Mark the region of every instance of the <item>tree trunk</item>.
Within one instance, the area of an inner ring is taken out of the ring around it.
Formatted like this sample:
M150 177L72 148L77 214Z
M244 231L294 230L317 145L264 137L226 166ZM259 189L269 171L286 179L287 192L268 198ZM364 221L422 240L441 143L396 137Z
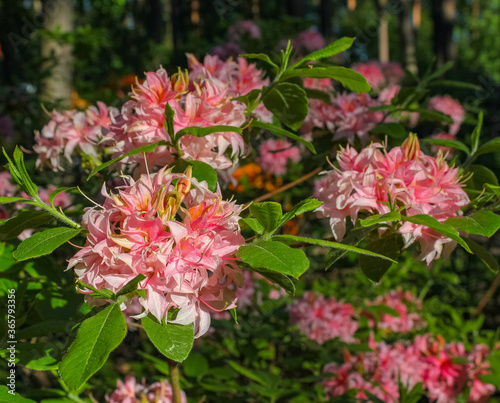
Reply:
M437 60L438 66L442 65L446 62L455 58L456 54L455 46L452 39L454 22L456 11L456 0L434 0L431 2L432 6L432 14L434 26L433 30L434 38L434 50Z
M182 46L183 42L182 33L182 0L171 0L171 9L172 31L172 35L173 39L174 49L178 49Z
M389 62L390 59L389 54L389 34L388 17L387 6L388 0L378 0L379 8L379 58L380 62Z
M333 0L321 0L319 6L319 11L320 25L322 34L326 37L333 37L333 29L332 22L334 10Z
M50 74L44 81L44 85L42 97L45 102L56 103L63 107L70 107L73 79L73 61L72 46L44 36L42 43L42 56L49 61L45 62L50 67ZM67 0L65 1L45 1L43 4L43 13L46 18L45 29L51 31L58 29L60 33L67 33L72 31L73 27L73 6L72 1Z
M418 73L418 69L416 57L416 44L415 31L412 25L411 12L411 0L400 0L400 11L399 15L400 25L401 34L403 39L405 59L405 67L410 71L416 74Z

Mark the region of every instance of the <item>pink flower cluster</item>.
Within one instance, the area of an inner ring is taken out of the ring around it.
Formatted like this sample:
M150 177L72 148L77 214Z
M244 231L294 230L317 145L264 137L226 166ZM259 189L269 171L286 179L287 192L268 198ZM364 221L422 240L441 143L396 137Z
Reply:
M465 111L458 101L454 99L448 95L442 96L436 96L432 97L429 101L429 109L436 110L443 113L449 115L453 119L453 123L449 126L449 132L451 135L455 135L458 133L459 129L465 118Z
M461 208L469 203L469 199L462 187L458 173L458 168L449 167L442 154L438 153L435 158L422 153L416 135L412 134L403 144L388 151L380 143L372 144L358 152L349 146L338 153L337 160L340 167L327 172L321 179L316 182L314 195L324 204L317 210L319 217L329 218L332 231L337 240L342 240L345 234L347 216L354 224L360 212L371 214L382 214L390 212L389 193L393 203L400 207L404 207L403 214L410 216L418 214L427 214L442 222L448 218L462 214ZM406 222L398 228L407 247L416 241L420 244L421 258L429 264L435 259L439 258L445 245L449 246L449 252L455 245L452 240L425 226Z
M238 225L240 205L222 200L220 190L215 193L209 190L205 182L200 183L191 178L189 169L186 174L177 174L161 169L157 174L143 175L135 182L130 178L130 185L123 186L116 194L108 194L102 189L106 199L103 206L90 209L85 213L82 224L88 231L86 244L69 262L68 268L74 267L78 278L84 283L98 289L107 288L116 293L128 282L140 274L146 275L146 279L139 284L139 288L145 290L145 298L139 297L139 301L144 309L142 316L151 313L159 320L166 319L170 309L176 310L176 318L171 322L183 325L194 323L195 337L203 335L210 327L210 312L227 310L236 307L236 296L231 284L242 286L243 278L241 271L235 263L235 253L244 242ZM81 290L88 294L91 290Z
M214 78L228 84L228 97L235 97L243 96L255 89L261 89L265 86L269 85L269 79L264 78L264 72L258 69L255 64L249 62L243 58L238 58L234 61L230 59L226 61L222 61L217 55L206 55L202 63L196 59L195 55L189 54L187 55L191 78L195 80L201 80L205 78ZM263 122L272 122L272 113L265 108L263 104L259 104L253 113Z
M106 395L106 403L173 403L173 392L172 387L167 380L156 382L151 385L147 386L144 380L140 384L133 376L127 376L124 382L120 380L117 381L117 388L110 396ZM184 392L182 390L181 397L181 403L188 403Z
M241 126L245 121L245 104L231 100L227 84L215 78L204 78L189 85L188 76L180 72L169 78L165 70L161 69L156 72L148 72L144 82L133 87L130 100L125 103L106 139L112 144L111 148L117 156L144 145L161 141L172 141L165 128L165 110L167 102L175 112L174 121L174 131L178 131L191 126L205 127L219 125ZM203 161L218 169L230 168L244 150L244 141L240 134L233 132L211 133L204 137L185 135L180 141L180 149L186 159ZM160 167L173 162L176 150L168 146L161 146L148 156L148 164ZM143 157L128 157L122 161L127 164L144 164ZM231 156L226 155L227 149L231 149Z
M364 76L374 91L380 91L385 87L399 84L404 76L404 72L399 63L395 62L382 63L376 60L372 60L365 63L359 63L352 66L352 68L360 74Z
M35 141L36 143L33 149L39 155L35 166L40 167L47 164L53 171L60 171L64 170L63 163L61 159L62 154L68 162L72 163L72 155L76 152L85 154L92 159L99 161L98 144L109 128L112 118L119 112L114 108L108 108L103 102L97 102L98 107L92 106L84 111L72 110L68 110L61 113L56 111L49 114L51 119L48 124L44 126L40 132L35 132Z
M300 32L297 37L295 41L292 43L295 48L301 52L311 52L322 49L326 46L326 42L322 34L311 28L310 29Z
M386 313L382 313L380 319L376 324L377 327L383 331L388 331L398 333L404 333L423 328L426 324L417 312L409 312L409 306L414 306L418 309L422 309L422 302L415 297L410 291L393 290L382 296L377 297L374 301L369 302L368 305L382 305L393 309L398 312L399 316L395 316Z
M288 161L299 162L301 159L300 151L298 147L292 145L287 140L279 140L269 139L262 143L259 150L258 162L264 171L277 175L284 175L287 170L287 165Z
M16 190L15 186L11 182L12 177L10 173L6 171L0 173L0 197L13 197ZM5 205L0 205L0 219L6 219L10 216L7 211L4 206Z
M398 380L399 376L402 383L410 389L421 382L430 400L439 403L455 403L458 396L470 387L470 392L468 402L486 402L495 390L493 385L483 383L479 378L488 372L488 365L487 358L489 351L485 345L476 345L470 352L466 352L462 343L445 343L440 335L435 341L432 335L427 334L423 336L417 336L414 344L406 345L399 343L389 345L383 342L377 343L374 351L353 356L347 355L343 364L331 363L324 366L324 372L336 374L334 378L327 379L323 382L328 398L340 396L352 389L358 389L357 398L367 399L366 391L386 402L393 402L399 399Z
M354 311L351 305L342 303L333 298L326 299L321 295L315 294L311 292L306 292L302 298L295 301L289 308L290 318L290 322L297 325L301 331L310 339L322 344L330 340L337 338L345 342L351 343L355 342L354 334L358 328L358 322L353 318Z
M365 142L369 132L383 119L383 112L371 112L370 108L380 105L380 102L366 94L350 93L348 94L340 94L332 98L331 106L319 100L310 100L310 112L301 128L302 133L307 137L311 137L314 128L324 129L334 133L333 139L337 140L346 138L350 143L354 142L355 136Z
M262 36L260 28L251 20L243 20L245 21L240 21L236 24L232 25L228 30L228 36L230 40L239 40L247 36L251 38L258 39Z

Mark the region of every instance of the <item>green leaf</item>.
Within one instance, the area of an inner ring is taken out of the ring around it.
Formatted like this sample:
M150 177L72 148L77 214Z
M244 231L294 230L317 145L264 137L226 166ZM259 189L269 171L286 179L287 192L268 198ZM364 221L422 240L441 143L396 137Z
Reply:
M359 219L361 226L366 227L382 223L384 223L396 221L400 221L401 219L401 214L398 212L389 212L389 213L373 215L368 217L365 219Z
M394 317L399 317L401 316L399 312L395 309L388 307L390 306L384 305L369 305L364 307L364 311L365 310L373 314L374 314L380 318L382 314L386 314L390 315Z
M206 163L201 161L195 161L187 160L188 164L192 166L192 173L193 177L200 181L206 181L209 189L214 192L216 191L218 180L217 173L213 167Z
M193 353L184 361L183 366L184 372L187 376L192 377L198 377L198 376L208 372L210 368L208 361L202 354L198 353Z
M127 283L116 295L117 296L125 295L136 290L138 286L138 284L146 278L147 277L143 274L139 274Z
M58 365L58 349L54 343L41 342L31 343L24 343L17 345L18 353L16 357L19 359L19 364L33 370L44 371L56 369Z
M482 165L471 165L464 173L464 178L472 174L470 178L465 182L467 188L469 188L481 191L483 190L484 185L489 184L496 186L500 185L494 172L488 168Z
M408 133L404 126L399 123L383 123L378 125L371 130L371 133L376 134L389 135L387 136L397 139L407 138Z
M240 219L239 223L244 223L253 230L256 234L261 235L264 233L265 229L259 222L256 218L247 217L245 218Z
M256 53L252 53L250 54L243 54L238 56L242 58L253 59L258 59L265 62L273 67L274 70L277 75L279 72L279 66L272 61L267 54L262 53L254 54Z
M285 136L290 138L304 145L314 154L317 154L313 144L299 136L284 129L278 126L267 123L261 122L253 119L250 125L253 127L257 127L263 129L268 130L278 135Z
M391 258L371 251L340 243L322 240L304 237L295 236L291 235L277 235L272 238L274 240L279 240L297 242L302 242L312 244L344 250L347 252L353 252L364 255L375 257L395 263L398 263Z
M483 113L482 110L479 114L478 118L478 122L472 133L471 138L472 155L473 154L475 154L478 149L479 145L479 141L481 133L483 122Z
M38 188L32 181L26 169L24 162L24 155L20 148L17 145L13 154L14 160L20 173L21 177L23 181L23 186L26 192L32 197L36 197L38 193Z
M149 316L142 318L142 324L146 333L153 344L163 355L172 360L178 362L184 361L188 356L192 348L194 340L193 324L185 325L181 325L170 323L159 323L154 319Z
M498 198L500 199L500 186L499 186L488 184L483 185L490 191Z
M64 381L71 389L76 390L80 389L90 377L102 367L106 361L110 353L121 343L125 336L127 331L126 321L120 309L119 304L112 304L95 315L82 322L74 341L70 346L66 354L59 365L59 371L60 375Z
M332 66L328 67L317 67L289 70L288 70L283 74L282 79L297 76L315 78L331 78L341 83L344 87L359 93L364 93L370 91L371 87L363 76L352 69L336 66Z
M29 399L23 397L16 392L14 392L14 394L9 393L10 389L6 386L2 385L0 385L0 401L7 403L37 403L33 400Z
M230 366L238 372L244 376L257 382L263 385L267 384L265 380L254 372L248 369L243 367L235 362L231 361L229 361Z
M407 221L415 224L422 225L426 226L457 242L462 246L470 253L472 252L466 242L461 238L456 230L451 226L440 222L432 216L424 214L419 214L408 217L402 216L403 221Z
M168 142L164 141L160 141L155 143L145 145L134 149L118 157L96 167L92 170L87 179L88 180L98 172L107 167L117 162L122 160L127 157L137 155L143 153L149 153L154 151L157 147L161 146L168 145Z
M284 274L262 268L251 268L251 270L255 271L273 283L274 283L283 288L287 293L291 295L295 295L295 285L289 276Z
M35 229L46 224L52 220L53 220L53 216L46 212L40 211L21 211L18 215L6 220L0 227L0 240L6 240L15 238L27 229Z
M279 226L279 223L282 216L282 209L280 204L275 202L263 202L261 203L253 203L250 207L250 212L259 222L263 227L266 233L272 232L274 230Z
M385 403L384 400L381 399L375 395L366 390L364 390L364 392L370 400L371 402L376 403Z
M426 77L424 77L424 80L428 82L433 80L441 76L452 68L454 64L452 61L448 61L443 65L436 70L431 74Z
M237 256L254 268L263 268L267 270L289 275L295 278L299 277L309 268L309 261L303 251L299 249L294 249L282 243L274 241L269 241L260 240L240 247L238 251Z
M407 108L403 111L413 112L417 112L419 115L419 119L427 121L431 121L440 122L451 124L453 123L453 119L448 115L443 113L436 110L432 110L417 108Z
M463 151L468 155L470 155L470 151L468 147L463 143L460 141L452 139L427 138L423 139L423 141L429 144L456 149Z
M54 200L56 197L58 195L63 192L68 191L74 189L74 187L61 187L63 188L59 188L51 192L49 196L49 202L52 207L54 207Z
M451 80L437 80L427 85L430 87L445 87L462 88L467 89L478 90L482 87L480 87L474 84Z
M19 202L28 203L32 203L32 201L33 200L20 197L0 197L0 204L5 204Z
M175 142L185 135L190 135L196 137L204 137L210 134L216 133L227 132L232 132L242 134L242 128L234 126L218 125L213 126L205 127L194 126L188 127L181 130L176 133L175 138Z
M489 251L479 244L468 237L463 237L464 240L475 255L480 258L487 267L490 270L494 273L498 273L499 269L499 264L497 260Z
M283 123L294 130L298 130L307 116L309 111L307 95L303 88L296 84L285 82L279 82L274 84L266 91L263 94L262 100L266 108L270 111Z
M167 103L165 109L164 115L165 117L165 121L164 126L171 140L174 139L175 135L174 124L174 117L175 113L171 106Z
M310 88L304 88L306 94L309 99L316 99L320 100L326 104L330 105L332 101L331 98L331 94L321 90Z
M500 151L500 137L498 137L491 140L479 147L475 155L476 156L489 153L498 152Z
M490 237L496 233L500 228L500 216L489 210L482 210L473 213L467 216L457 217L451 217L446 220L444 224L450 225L459 231L463 231L472 234Z
M391 234L390 236L384 237L371 242L365 248L376 253L384 255L386 258L396 259L399 255L404 245L403 239L400 234ZM378 282L392 265L393 264L389 261L370 256L362 255L359 258L359 264L364 274L371 280L375 282Z
M312 197L307 199L303 200L295 205L290 211L284 214L280 221L279 225L281 225L297 216L299 216L307 212L315 210L324 203Z
M373 230L378 227L373 226L368 227L356 228L350 230L348 234L341 242L345 245L349 245L354 246L358 244L362 240L366 238ZM327 270L338 260L347 254L348 250L338 249L333 249L326 255L325 262L325 270Z
M54 250L80 233L83 229L76 229L64 227L60 227L56 228L50 229L35 234L22 242L14 252L13 255L16 260L21 261L49 254Z
M299 61L291 67L293 69L298 66L309 61L316 61L322 59L331 57L343 52L351 47L353 42L355 38L344 37L330 44L324 48L314 52L306 56Z

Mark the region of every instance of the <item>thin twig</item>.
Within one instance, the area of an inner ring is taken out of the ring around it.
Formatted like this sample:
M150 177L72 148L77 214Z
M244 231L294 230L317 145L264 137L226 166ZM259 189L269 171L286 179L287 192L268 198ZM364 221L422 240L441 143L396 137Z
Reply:
M493 296L495 292L500 285L500 273L498 273L488 290L482 298L479 303L474 313L478 316L491 299Z
M296 180L277 189L273 191L263 195L253 200L253 203L256 203L261 202L270 198L297 185L298 184L314 176L323 170L322 166L318 168Z

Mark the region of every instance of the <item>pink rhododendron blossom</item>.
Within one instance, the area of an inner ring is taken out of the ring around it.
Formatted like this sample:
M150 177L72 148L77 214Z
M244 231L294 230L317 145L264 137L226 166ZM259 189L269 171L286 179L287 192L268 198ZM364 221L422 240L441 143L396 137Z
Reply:
M262 143L260 147L258 161L263 170L271 173L275 175L284 175L287 170L288 161L299 162L301 158L299 148L291 145L292 144L285 140L279 140L269 139Z
M461 343L450 343L446 344L440 335L436 341L431 335L417 336L414 344L405 345L398 343L391 345L381 342L376 344L373 351L356 355L345 355L345 362L341 365L334 363L327 364L324 368L324 372L336 374L334 378L326 378L322 383L329 398L340 396L351 389L359 389L356 398L368 398L363 391L368 391L387 403L397 401L399 397L398 384L398 379L411 390L417 383L422 382L427 395L432 402L443 403L455 403L458 397L464 393L467 387L471 389L468 402L486 402L495 390L493 385L485 384L479 380L479 374L487 373L487 363L486 358L490 351L484 346L478 345L468 354ZM460 363L456 362L456 358L460 358Z
M301 331L310 339L322 344L329 340L337 338L345 342L355 343L354 334L358 328L358 322L353 319L354 312L352 306L338 301L334 298L324 299L323 296L307 292L302 298L297 300L289 307L290 317L290 322L297 325Z
M403 214L410 216L418 214L428 214L443 223L447 218L463 214L460 209L470 203L458 176L458 168L450 168L440 152L434 157L421 153L416 135L411 135L401 147L396 147L388 151L378 143L372 144L358 152L349 146L338 153L337 160L340 167L327 172L325 176L318 181L315 187L315 196L324 203L317 211L320 217L329 218L332 231L338 241L345 236L347 216L354 224L360 212L372 214L383 214L391 211L388 205L390 193L393 202L399 207L405 207ZM440 256L446 244L451 250L455 245L452 240L423 225L406 222L396 230L403 236L406 248L417 240L420 245L422 259L429 264Z
M228 28L228 36L231 41L239 40L247 36L251 38L258 39L262 36L260 28L251 20L244 20L237 23Z
M417 330L425 326L425 323L421 317L417 312L409 312L409 306L414 305L417 309L422 309L422 302L415 297L411 292L399 290L393 290L383 296L378 297L373 301L368 303L368 305L384 305L397 311L400 316L396 316L385 313L381 313L380 318L376 325L380 329L384 331L388 331L400 333L406 333L415 330Z
M119 112L114 108L108 108L103 102L98 102L98 107L92 106L84 111L70 110L61 112L54 111L49 115L51 119L48 124L44 126L40 132L35 132L35 139L36 143L33 149L39 155L36 164L38 168L46 164L55 171L64 170L61 159L62 154L68 162L72 163L72 156L76 151L85 154L90 158L98 159L98 143L106 133L111 123L111 119Z
M193 322L196 337L203 335L210 327L210 312L227 310L236 307L236 295L231 285L243 286L243 276L235 261L234 254L244 242L238 225L240 205L222 200L219 189L215 194L207 188L206 182L191 181L190 174L174 174L162 168L157 174L143 175L135 182L130 178L130 184L121 188L117 194L108 194L103 190L106 199L103 206L90 209L85 213L82 223L88 232L86 245L69 262L68 268L73 268L81 281L98 289L105 287L114 292L118 291L128 282L141 273L147 277L138 286L145 291L145 298L139 297L139 301L144 309L142 315L150 313L159 320L166 319L171 308L178 310L174 323L185 325ZM91 293L87 289L82 293Z
M12 177L9 171L2 171L4 172L0 172L0 197L13 197L16 190L16 188L12 183Z
M439 111L450 116L454 122L450 126L449 134L454 135L458 133L459 129L465 118L465 111L458 101L454 99L448 95L442 96L436 96L432 97L429 101L429 108L435 110Z
M269 79L264 78L264 72L258 69L255 64L249 62L243 58L237 58L236 61L231 60L223 61L216 55L206 55L202 64L191 54L187 54L188 63L191 70L190 77L196 80L206 78L215 78L221 81L228 84L228 96L233 97L243 96L255 89L261 89L265 86L269 85ZM265 108L263 104L259 104L253 112L261 121L269 123L272 122L272 113Z
M397 96L399 92L401 87L398 85L389 85L380 92L379 95L378 99L381 103L386 105L390 105L392 100L393 99Z
M309 29L299 33L297 37L293 44L296 49L303 52L310 52L322 49L326 46L326 42L323 36L318 32L313 29Z
M394 62L384 63L375 60L371 60L365 63L359 63L352 66L353 69L365 77L368 82L374 91L380 91L386 87L399 84L404 76L404 72L399 63Z
M220 45L216 46L211 49L210 54L218 56L222 60L226 60L230 58L235 58L244 53L245 53L243 49L236 43L230 41Z
M106 403L173 403L173 392L172 387L167 380L156 382L149 386L145 384L144 378L140 384L134 377L128 376L124 382L120 380L117 381L117 388L110 396L106 394ZM181 403L188 403L184 392L182 390L181 395Z
M217 125L241 126L245 121L245 105L230 98L227 85L215 78L204 78L194 83L190 90L188 76L180 72L169 78L164 68L155 72L148 72L144 82L135 86L130 100L124 104L120 114L115 120L107 139L116 156L127 152L135 148L160 141L172 142L165 128L165 108L168 103L174 111L174 131L178 131L191 126L207 127ZM197 137L187 134L181 138L179 146L184 158L202 161L218 169L230 168L243 152L245 145L241 135L235 132L211 133L204 137ZM164 166L174 161L176 150L167 146L161 146L147 156L149 166ZM124 164L138 164L145 172L143 155L123 159ZM226 151L231 147L231 153L228 157Z

